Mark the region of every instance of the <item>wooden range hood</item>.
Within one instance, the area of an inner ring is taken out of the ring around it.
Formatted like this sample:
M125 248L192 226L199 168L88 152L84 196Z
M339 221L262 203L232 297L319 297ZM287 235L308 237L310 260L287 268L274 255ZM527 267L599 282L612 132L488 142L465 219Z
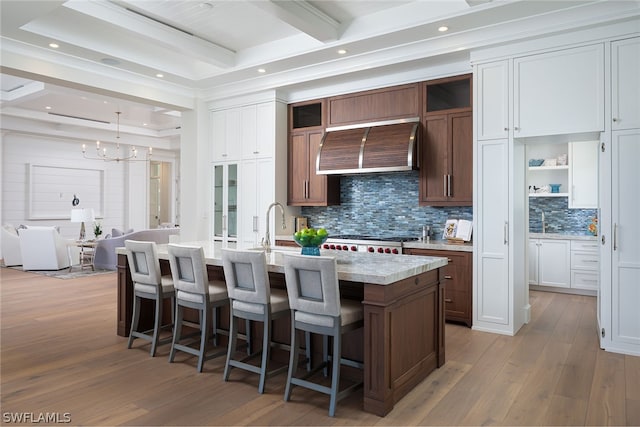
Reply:
M322 175L353 174L380 172L408 171L418 168L418 138L419 118L402 119L327 128L320 144L316 160L316 173Z

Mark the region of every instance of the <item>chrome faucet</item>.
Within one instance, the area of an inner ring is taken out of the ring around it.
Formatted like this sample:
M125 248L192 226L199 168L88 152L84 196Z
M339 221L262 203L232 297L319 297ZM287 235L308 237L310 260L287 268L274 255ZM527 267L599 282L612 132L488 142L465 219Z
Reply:
M280 202L274 202L269 205L266 212L266 230L265 235L261 243L262 246L268 254L271 250L270 233L270 221L269 217L270 211L274 206L279 206L282 216L282 229L286 228L284 208Z
M544 211L541 211L541 217L542 229L542 233L545 234L546 232L545 215Z

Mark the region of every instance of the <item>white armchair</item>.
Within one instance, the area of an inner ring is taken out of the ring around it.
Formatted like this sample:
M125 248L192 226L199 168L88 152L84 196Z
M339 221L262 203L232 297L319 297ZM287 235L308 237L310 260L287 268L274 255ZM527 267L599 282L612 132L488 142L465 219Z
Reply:
M5 266L17 266L22 265L22 259L20 247L20 238L15 228L10 225L5 225L2 227L1 242L1 248L3 261Z
M23 270L59 270L70 266L68 247L72 240L63 238L54 227L31 227L19 230L20 242Z

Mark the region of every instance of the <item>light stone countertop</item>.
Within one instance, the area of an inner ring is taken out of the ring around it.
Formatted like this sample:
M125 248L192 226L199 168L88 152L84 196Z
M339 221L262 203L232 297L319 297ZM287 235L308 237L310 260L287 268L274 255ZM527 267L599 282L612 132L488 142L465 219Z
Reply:
M529 238L542 239L567 240L593 241L597 240L597 236L587 235L561 234L563 233L539 233L529 232Z
M347 252L325 251L321 249L321 255L333 256L337 259L338 275L340 280L386 285L435 269L446 266L448 262L446 257L439 257L385 254L372 254L364 252ZM199 246L203 247L207 265L222 266L222 242L196 241L194 242L180 242L181 245ZM271 253L267 254L267 267L269 272L284 273L284 257L286 253L300 253L300 248L273 246ZM158 244L158 258L168 260L167 244ZM125 254L125 247L120 247L115 249L117 254ZM255 250L262 250L260 247Z
M451 251L468 252L473 252L473 243L471 242L460 244L452 244L445 240L431 240L428 242L423 242L419 240L414 241L403 242L403 248L418 249L441 250Z

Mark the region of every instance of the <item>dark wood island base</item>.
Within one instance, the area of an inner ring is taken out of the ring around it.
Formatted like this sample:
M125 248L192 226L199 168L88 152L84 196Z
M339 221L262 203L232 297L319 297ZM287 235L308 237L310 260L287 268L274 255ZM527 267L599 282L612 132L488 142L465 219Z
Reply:
M440 267L385 285L347 281L340 280L340 285L347 297L361 299L364 307L364 337L353 340L357 345L344 346L347 357L364 361L364 391L363 408L367 412L382 416L388 414L399 400L428 376L431 372L445 363L444 328L444 287L439 279ZM118 259L118 316L117 335L125 337L129 334L133 303L133 288L126 256L119 252ZM289 322L285 321L274 326L274 339L288 341ZM141 315L141 327L150 326L153 318L152 305L142 306ZM209 277L223 279L222 266L208 265ZM282 273L270 271L272 286L283 286L284 278ZM168 261L161 259L161 267L164 273L169 273ZM171 313L168 306L164 313Z

